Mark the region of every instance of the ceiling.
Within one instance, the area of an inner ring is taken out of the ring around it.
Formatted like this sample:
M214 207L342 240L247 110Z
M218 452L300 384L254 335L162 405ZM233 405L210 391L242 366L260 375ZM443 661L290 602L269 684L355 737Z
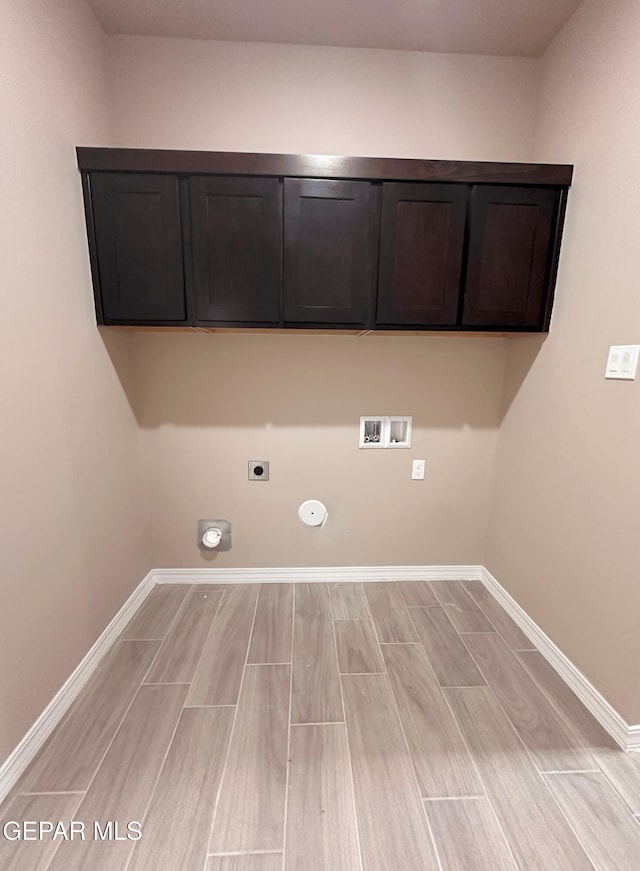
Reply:
M579 5L582 0L323 0L172 0L87 0L107 33L258 42L286 43L516 56L539 56Z

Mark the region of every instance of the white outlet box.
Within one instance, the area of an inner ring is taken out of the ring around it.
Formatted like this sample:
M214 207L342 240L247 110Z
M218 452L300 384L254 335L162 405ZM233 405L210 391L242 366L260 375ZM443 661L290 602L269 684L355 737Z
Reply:
M360 416L359 448L384 448L386 436L386 424L387 418L383 416Z
M426 462L424 459L412 460L412 472L411 476L412 480L424 480L425 476L425 470Z
M360 416L359 448L411 448L412 416Z
M388 420L387 436L385 446L391 448L409 448L411 444L412 420L412 416L390 416Z

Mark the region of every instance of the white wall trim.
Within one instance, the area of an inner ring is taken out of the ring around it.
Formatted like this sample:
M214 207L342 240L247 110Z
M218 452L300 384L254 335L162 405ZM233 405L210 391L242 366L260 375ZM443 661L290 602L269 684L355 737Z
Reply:
M74 671L0 768L0 803L1 803L68 709L99 663L108 652L121 632L154 586L151 571L137 587L105 629Z
M362 581L367 582L409 580L482 580L484 570L482 566L462 565L464 566L372 566L232 568L158 569L152 570L151 575L154 583L165 584L220 583L224 584L296 582L347 582Z
M549 663L601 725L625 751L640 751L640 725L629 725L584 675L529 616L487 569L483 568L481 578L484 585L519 627L534 644Z

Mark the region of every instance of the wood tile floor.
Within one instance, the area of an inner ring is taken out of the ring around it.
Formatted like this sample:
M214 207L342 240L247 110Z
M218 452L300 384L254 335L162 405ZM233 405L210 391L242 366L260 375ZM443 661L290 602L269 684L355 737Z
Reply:
M11 823L0 834L0 871L594 871L637 871L640 867L640 755L621 752L479 582L435 582L209 586L162 585L154 589L0 809L0 824ZM25 821L61 823L57 833L26 826L27 840L10 840Z

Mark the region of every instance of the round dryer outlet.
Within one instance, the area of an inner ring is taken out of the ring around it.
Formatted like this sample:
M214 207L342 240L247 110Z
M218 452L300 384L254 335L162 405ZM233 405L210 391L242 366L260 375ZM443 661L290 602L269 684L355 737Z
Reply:
M254 461L248 461L248 479L258 481L269 481L269 461L262 460Z

